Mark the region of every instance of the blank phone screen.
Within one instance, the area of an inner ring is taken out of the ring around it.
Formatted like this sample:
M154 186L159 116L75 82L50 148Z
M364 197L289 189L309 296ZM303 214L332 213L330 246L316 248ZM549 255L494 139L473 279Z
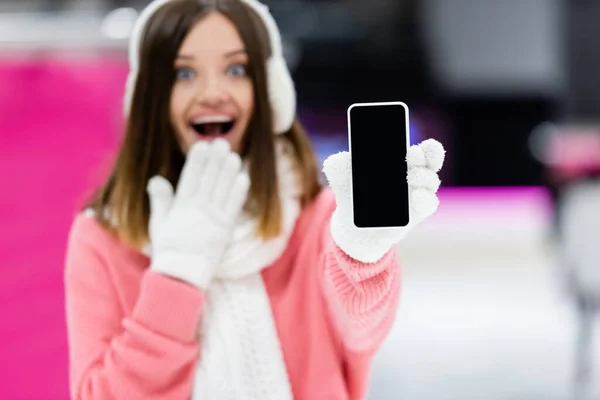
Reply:
M401 104L379 104L375 105L353 105L348 111L349 140L352 168L352 197L354 226L361 228L372 228L406 226L409 222L409 197L407 179L407 165L406 160L407 148L408 110Z

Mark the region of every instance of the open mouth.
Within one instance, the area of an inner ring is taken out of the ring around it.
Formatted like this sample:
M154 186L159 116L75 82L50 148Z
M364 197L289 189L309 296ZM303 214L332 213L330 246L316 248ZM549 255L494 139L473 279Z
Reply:
M235 121L231 117L221 116L212 116L210 117L205 117L199 118L195 120L191 123L191 126L196 133L203 136L207 136L216 137L220 136L225 135L231 131L235 125Z

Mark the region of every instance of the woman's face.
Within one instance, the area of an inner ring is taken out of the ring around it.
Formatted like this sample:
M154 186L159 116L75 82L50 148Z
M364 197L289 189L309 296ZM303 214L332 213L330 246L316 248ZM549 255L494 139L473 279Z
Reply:
M248 58L244 45L233 23L221 14L214 12L201 19L192 29L184 40L174 61L176 76L171 96L170 111L170 119L183 151L187 153L192 144L199 140L212 140L220 136L229 142L233 151L240 152L241 142L251 116L253 107L253 84L247 72Z

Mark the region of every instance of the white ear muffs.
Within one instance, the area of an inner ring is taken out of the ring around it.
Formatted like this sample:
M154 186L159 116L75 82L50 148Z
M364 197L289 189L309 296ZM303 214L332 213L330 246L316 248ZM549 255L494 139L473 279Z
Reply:
M154 0L145 8L144 8L136 20L129 37L128 59L129 65L129 71L126 82L123 107L126 118L129 114L135 88L139 66L139 53L143 32L146 25L149 20L156 11L170 0Z
M262 21L267 31L270 40L271 54L266 63L266 67L269 100L272 113L274 134L280 134L286 132L291 128L296 114L296 94L294 84L286 62L283 56L281 36L275 21L269 11L268 7L257 0L239 0L253 10ZM125 116L129 115L139 64L139 50L143 31L146 24L151 17L159 8L171 0L154 0L140 14L131 32L129 47L129 60L130 70L126 84L124 100L124 110Z
M273 128L275 133L282 133L287 131L293 123L296 111L296 94L293 81L285 60L283 56L281 36L276 23L269 11L268 7L256 0L240 0L245 4L251 8L260 18L265 26L270 40L271 53L266 66L269 96L270 103L273 117Z

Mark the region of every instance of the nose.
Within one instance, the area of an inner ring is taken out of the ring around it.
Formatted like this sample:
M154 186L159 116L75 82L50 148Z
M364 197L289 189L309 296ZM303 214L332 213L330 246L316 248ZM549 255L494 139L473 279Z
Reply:
M227 93L226 89L220 80L217 78L211 77L213 78L208 78L201 82L197 90L196 97L197 101L203 105L208 107L212 107L219 106L227 100Z

